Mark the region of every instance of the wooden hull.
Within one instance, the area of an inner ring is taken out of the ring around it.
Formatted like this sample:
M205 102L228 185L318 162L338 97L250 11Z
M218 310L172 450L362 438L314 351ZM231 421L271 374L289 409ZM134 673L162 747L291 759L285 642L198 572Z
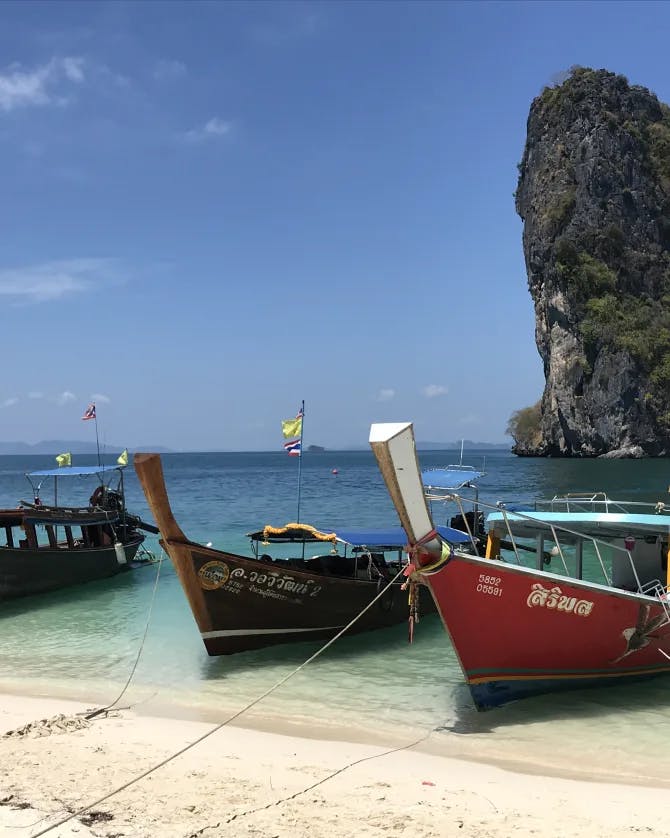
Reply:
M342 629L373 600L387 583L338 577L306 572L279 560L269 563L192 544L169 544L165 545L174 562L190 578L184 586L207 652L211 655L226 655L285 643L328 639ZM358 633L392 626L408 621L408 596L397 583L350 628L350 633ZM423 610L436 610L427 594L420 603Z
M431 592L460 662L466 682L478 709L492 708L523 697L560 690L614 684L670 672L670 661L662 652L670 654L670 627L664 607L658 599L478 557L455 554L439 570L421 577Z
M81 547L71 549L64 546L56 549L41 547L37 550L22 548L0 547L0 601L12 599L64 588L112 576L129 569L144 538L138 534L123 545L123 556L117 554L114 545L87 548Z

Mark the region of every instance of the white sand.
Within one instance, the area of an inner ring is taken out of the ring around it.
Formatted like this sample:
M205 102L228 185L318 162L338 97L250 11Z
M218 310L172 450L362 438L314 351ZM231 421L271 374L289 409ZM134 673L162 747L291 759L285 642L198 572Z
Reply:
M385 754L383 747L296 737L226 726L198 745L93 809L110 817L87 824L76 818L46 833L54 838L97 836L192 838L219 836L254 836L258 838L348 838L352 836L440 836L593 836L670 835L670 812L667 790L514 773L500 768L407 749ZM34 835L131 780L213 727L200 722L140 716L128 709L84 724L76 715L90 708L68 701L0 695L0 734L61 713L72 721L48 732L36 726L27 734L0 737L0 835L21 838Z

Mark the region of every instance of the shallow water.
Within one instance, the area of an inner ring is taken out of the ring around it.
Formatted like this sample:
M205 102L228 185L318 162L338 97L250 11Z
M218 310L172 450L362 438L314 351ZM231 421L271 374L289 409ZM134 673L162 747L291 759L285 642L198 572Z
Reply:
M670 769L665 742L670 731L670 677L638 684L556 694L521 701L487 713L476 713L463 683L458 663L437 616L429 616L418 624L413 645L408 645L406 626L344 638L239 719L238 723L293 728L297 724L319 735L371 740L382 738L403 743L430 734L421 747L470 758L500 761L513 767L665 784ZM303 643L220 658L207 657L170 560L117 577L59 592L0 605L0 690L111 702L129 677L140 646L143 650L132 683L121 704L136 703L150 711L176 705L186 714L217 721L247 705L314 653L319 645ZM297 518L297 462L281 453L167 455L162 459L175 516L190 538L247 553L246 533L267 524L280 525ZM575 491L606 490L612 497L651 500L667 499L668 461L590 461L524 460L499 452L465 456L464 462L487 470L479 485L482 498L496 502ZM397 520L370 452L329 452L303 457L300 519L322 529L393 525ZM0 457L0 506L12 506L30 494L24 472L50 466L40 457ZM127 470L126 487L129 509L151 520L134 472ZM72 489L58 488L61 501L83 502L90 493L90 483L76 481ZM422 452L422 466L439 466L458 460L457 452ZM146 641L142 644L150 606L152 610ZM154 539L146 546L161 553Z

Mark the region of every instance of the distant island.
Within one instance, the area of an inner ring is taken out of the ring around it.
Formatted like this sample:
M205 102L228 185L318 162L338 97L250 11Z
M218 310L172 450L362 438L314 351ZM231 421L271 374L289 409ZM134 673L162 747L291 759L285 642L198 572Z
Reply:
M465 440L454 442L437 442L427 441L425 442L417 441L416 446L418 450L443 450L447 449L454 450L460 450L462 443L464 452L475 450L486 449L511 450L511 443L495 443L475 441L465 439Z
M97 453L96 444L89 441L63 440L47 440L32 444L21 442L0 442L0 455L55 455L66 452L76 455L88 455ZM130 451L152 451L160 453L171 453L171 449L152 445L131 447L122 445L106 443L100 447L101 453L119 455L126 447Z
M512 443L508 442L497 443L474 441L466 439L462 441L452 442L417 441L416 446L417 450L429 451L440 450L460 450L462 443L464 453L476 450L503 450L510 451ZM368 449L368 446L357 444L344 449L336 449L339 450L348 450L355 451Z
M310 453L322 453L326 451L324 447L317 445L312 444L307 447L307 451Z

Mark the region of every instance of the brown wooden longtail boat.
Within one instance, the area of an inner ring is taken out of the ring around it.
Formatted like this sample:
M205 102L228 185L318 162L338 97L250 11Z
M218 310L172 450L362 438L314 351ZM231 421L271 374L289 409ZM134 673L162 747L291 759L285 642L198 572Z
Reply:
M0 602L72 586L116 575L152 560L152 555L141 547L145 537L141 530L157 533L157 529L126 511L122 467L112 466L67 467L30 472L26 475L33 489L33 501L21 501L17 508L0 510ZM99 482L87 506L64 506L58 502L58 484L64 477L95 477ZM54 502L48 504L39 496L43 480L54 478ZM112 485L115 476L119 481Z
M405 536L400 527L355 533L351 531L322 532L303 524L291 524L280 528L266 527L250 535L253 555L243 556L190 541L176 522L170 507L159 454L138 454L134 458L134 465L151 511L160 531L162 542L175 567L207 651L211 655L230 654L284 643L327 639L342 629L378 595L401 569ZM408 620L408 597L399 580L350 629L351 633L369 631L399 624ZM282 559L263 554L260 547L273 544L294 544L302 553L302 557ZM461 531L441 527L444 538L456 544L470 539ZM321 549L319 555L304 558L305 544ZM426 596L425 611L435 609Z

